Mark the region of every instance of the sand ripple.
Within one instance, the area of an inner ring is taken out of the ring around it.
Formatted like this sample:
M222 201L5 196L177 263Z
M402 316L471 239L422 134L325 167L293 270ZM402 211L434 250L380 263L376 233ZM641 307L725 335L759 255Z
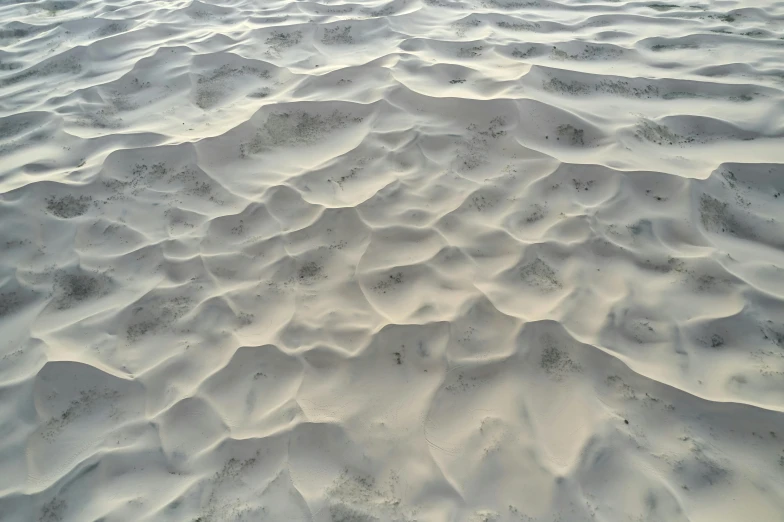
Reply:
M0 1L0 464L0 518L4 521L571 521L775 521L784 506L784 3L710 1L697 4L528 0L399 0L352 3L293 1L170 2Z

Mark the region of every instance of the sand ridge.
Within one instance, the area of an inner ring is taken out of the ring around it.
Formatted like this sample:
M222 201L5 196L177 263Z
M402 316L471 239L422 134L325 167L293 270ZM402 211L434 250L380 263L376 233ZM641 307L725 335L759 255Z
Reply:
M0 521L113 521L514 522L784 520L784 147L784 3L755 0L689 3L553 0L207 1L0 1L0 420Z

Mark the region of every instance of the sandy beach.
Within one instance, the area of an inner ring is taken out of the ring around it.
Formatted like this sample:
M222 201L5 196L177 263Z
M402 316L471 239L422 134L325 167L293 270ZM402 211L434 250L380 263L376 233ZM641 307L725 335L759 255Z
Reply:
M0 521L16 522L784 522L784 1L694 0L677 4L635 1L465 0L293 1L0 0Z

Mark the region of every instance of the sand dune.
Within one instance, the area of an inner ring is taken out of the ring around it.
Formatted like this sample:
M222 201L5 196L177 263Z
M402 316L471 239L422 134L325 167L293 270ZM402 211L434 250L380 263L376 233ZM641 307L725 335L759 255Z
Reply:
M304 521L773 522L784 517L784 3L767 1L681 3L524 0L252 1L5 0L0 3L0 521Z

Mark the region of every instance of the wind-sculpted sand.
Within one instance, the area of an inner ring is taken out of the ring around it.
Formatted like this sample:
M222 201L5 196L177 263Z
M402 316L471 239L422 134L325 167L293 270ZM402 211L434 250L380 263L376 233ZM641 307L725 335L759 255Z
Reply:
M387 2L1 0L0 19L0 520L11 522L187 521L440 522L772 522L784 520L784 5L779 1L670 3L525 0L394 0Z

